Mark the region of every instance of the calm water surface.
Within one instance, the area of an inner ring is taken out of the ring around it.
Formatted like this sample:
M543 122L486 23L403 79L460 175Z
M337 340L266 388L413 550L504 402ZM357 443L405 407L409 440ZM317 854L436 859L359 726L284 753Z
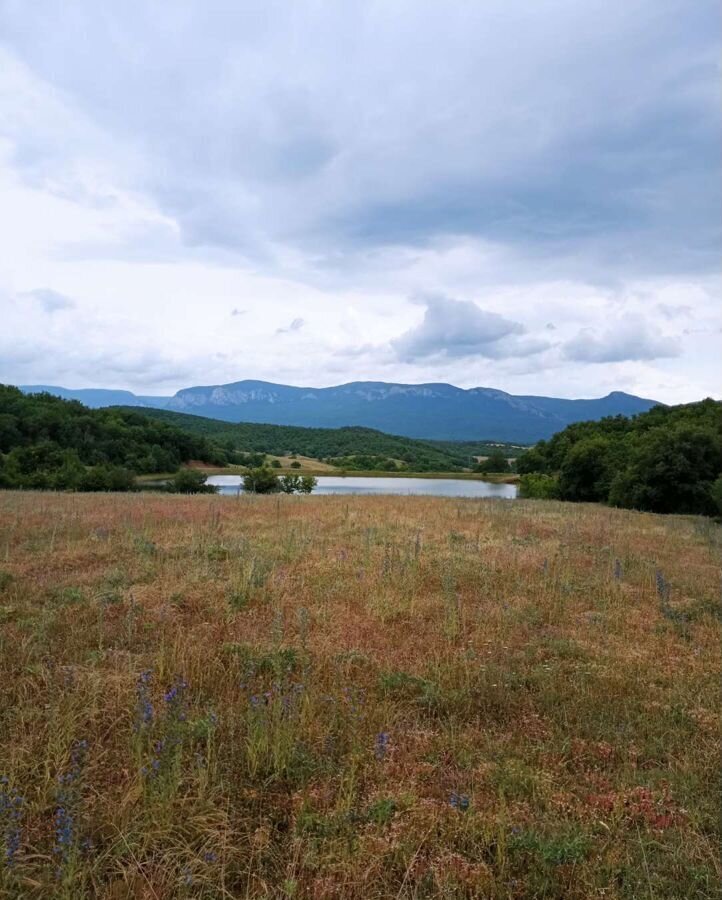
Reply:
M436 496L514 499L517 495L517 484L494 483L476 480L419 478L319 476L314 494L368 494L427 495ZM219 493L229 495L236 495L241 489L241 476L229 475L208 476L207 483L218 487Z

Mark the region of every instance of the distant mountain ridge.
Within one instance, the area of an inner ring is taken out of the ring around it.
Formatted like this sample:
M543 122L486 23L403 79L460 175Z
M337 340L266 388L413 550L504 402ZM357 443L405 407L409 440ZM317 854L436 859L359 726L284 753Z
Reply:
M126 390L120 390L93 388L83 389L70 389L58 386L46 385L22 385L18 388L25 393L39 393L43 392L69 400L77 400L90 408L102 408L112 406L134 406L150 408L163 408L171 397L138 395Z
M192 387L180 390L172 397L137 396L130 392L96 389L74 390L49 386L22 386L25 392L44 390L69 399L77 399L89 406L123 405L165 409L234 422L249 422L310 427L362 426L407 437L442 440L495 440L508 442L531 443L550 436L573 422L598 419L612 414L635 415L658 405L656 401L616 391L597 399L568 399L533 396L517 396L495 389L480 387L463 389L443 382L413 385L378 382L355 382L327 388L298 387L254 380L245 380L228 384Z

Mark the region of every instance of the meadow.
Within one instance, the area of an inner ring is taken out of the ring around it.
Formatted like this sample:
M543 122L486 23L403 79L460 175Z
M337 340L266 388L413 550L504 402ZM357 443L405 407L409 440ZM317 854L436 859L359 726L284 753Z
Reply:
M0 896L12 898L220 898L710 898L720 896L720 528L708 519L651 515L593 505L394 497L194 496L150 494L63 494L0 491Z

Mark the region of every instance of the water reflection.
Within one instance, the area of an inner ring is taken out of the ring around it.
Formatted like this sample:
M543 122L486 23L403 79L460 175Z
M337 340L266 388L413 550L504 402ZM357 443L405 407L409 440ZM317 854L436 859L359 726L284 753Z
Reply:
M436 478L360 477L320 476L314 494L367 494L424 495L435 496L514 499L517 495L517 485L473 480ZM207 483L218 487L219 493L229 495L238 494L242 489L240 476L231 475L208 476Z

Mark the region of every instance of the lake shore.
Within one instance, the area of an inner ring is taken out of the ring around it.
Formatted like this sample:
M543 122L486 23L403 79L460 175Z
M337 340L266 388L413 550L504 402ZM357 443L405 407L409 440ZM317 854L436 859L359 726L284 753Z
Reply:
M512 473L491 473L487 474L470 472L401 472L362 470L344 470L327 467L320 469L309 466L296 469L286 466L273 470L279 475L290 474L311 475L318 477L331 476L335 477L404 478L453 479L481 481L493 483L517 484L520 480L519 475ZM193 466L209 476L220 475L234 475L243 476L248 470L242 466L215 467L211 466ZM157 482L172 479L175 473L138 475L136 479L139 483Z

